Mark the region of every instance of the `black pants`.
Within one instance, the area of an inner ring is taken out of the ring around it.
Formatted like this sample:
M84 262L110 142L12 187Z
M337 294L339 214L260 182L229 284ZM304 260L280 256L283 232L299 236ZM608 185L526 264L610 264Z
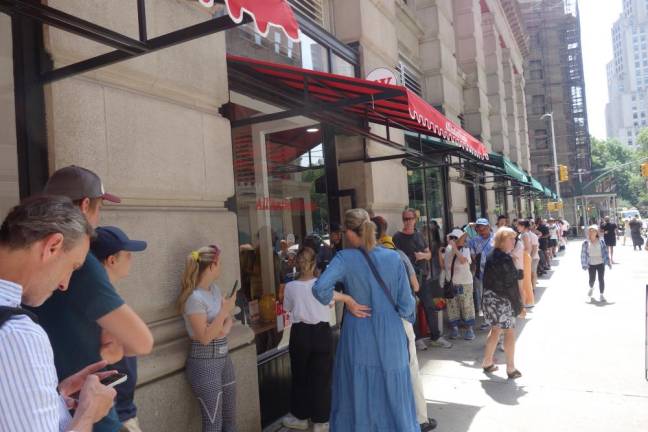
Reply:
M589 286L593 288L596 278L598 272L599 291L603 295L605 286L604 282L605 264L599 264L597 265L589 265Z
M315 423L325 423L329 421L331 402L331 383L333 356L333 349L332 332L328 322L323 322L314 325L301 323L292 324L289 349L291 364L292 378L291 401L291 413L300 420L310 419Z
M425 283L422 282L422 278L419 278L420 284L420 289L417 294L420 300L423 305L430 333L430 339L434 341L438 340L441 335L439 327L438 311L435 308L433 300L434 297L433 288L438 281L436 280ZM419 325L415 325L416 338L418 339L428 336L420 334Z

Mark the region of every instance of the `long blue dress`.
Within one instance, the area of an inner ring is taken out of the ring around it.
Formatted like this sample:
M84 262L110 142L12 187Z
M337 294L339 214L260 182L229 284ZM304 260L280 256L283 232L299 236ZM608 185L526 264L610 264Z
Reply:
M397 313L375 278L361 251L353 249L346 249L337 253L332 261L313 287L313 294L323 305L331 302L336 282L343 282L346 294L351 296L360 304L371 306L371 318L357 318L345 311L344 321L337 351L334 368L330 430L334 432L416 432L420 430L416 418L415 405L409 370L409 356L406 337L401 317L413 320L415 304L405 270L398 253L377 246L369 254L399 308Z

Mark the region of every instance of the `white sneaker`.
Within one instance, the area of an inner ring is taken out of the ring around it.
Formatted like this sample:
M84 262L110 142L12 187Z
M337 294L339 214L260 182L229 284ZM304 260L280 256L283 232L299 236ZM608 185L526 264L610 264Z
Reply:
M434 347L438 347L447 349L452 348L453 344L447 340L442 336L435 341L436 340L430 340L430 345Z
M302 420L298 419L291 414L287 414L282 420L282 425L287 428L291 429L302 430L309 430L309 420Z
M416 343L416 349L419 350L423 351L428 349L428 347L424 339L418 339L420 340L416 340L415 345Z
M328 432L329 430L329 424L328 422L326 423L313 423L313 432Z
M604 295L605 294L600 294L600 302L605 302L607 301Z
M593 294L593 289L595 288L591 287L590 287L588 291L588 292L587 296L591 298Z

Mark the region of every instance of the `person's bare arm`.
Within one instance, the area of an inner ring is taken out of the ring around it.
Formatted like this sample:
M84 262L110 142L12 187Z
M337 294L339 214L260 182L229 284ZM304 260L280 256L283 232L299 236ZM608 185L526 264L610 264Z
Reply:
M426 248L424 251L420 252L415 252L416 261L419 261L424 260L428 261L432 258L432 254L429 248Z
M115 339L119 343L123 346L125 355L129 356L150 354L153 346L153 337L147 326L139 316L128 305L124 304L118 308L98 319L97 322L102 328L110 333Z
M193 331L193 338L202 344L207 345L214 340L226 336L231 328L232 322L228 320L235 304L235 297L223 299L221 304L221 308L210 324L207 321L207 315L204 313L193 314L189 315L189 321Z
M418 293L420 289L420 284L419 286L418 280L415 274L411 274L409 278L410 279L410 283L414 292L417 293Z
M358 304L353 297L348 295L335 291L333 293L333 300L336 302L343 302L351 314L358 318L367 318L371 316L371 308L368 306Z

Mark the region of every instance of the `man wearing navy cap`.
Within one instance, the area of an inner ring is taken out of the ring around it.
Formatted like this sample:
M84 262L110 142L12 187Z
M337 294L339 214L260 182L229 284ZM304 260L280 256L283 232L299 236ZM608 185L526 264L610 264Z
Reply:
M121 432L141 432L137 416L137 409L134 403L134 394L137 381L137 356L124 356L123 346L107 331L102 331L100 356L110 364L109 368L126 374L128 378L126 382L116 387L117 393L115 401L115 408L122 426ZM129 275L132 261L132 252L144 251L148 245L145 241L131 240L120 228L107 226L96 228L96 238L91 242L90 249L95 256L103 265L113 286Z
M484 218L479 218L475 223L475 229L478 235L469 240L468 245L471 252L471 257L474 264L473 291L475 310L477 315L481 315L482 276L487 255L492 251L494 244L493 239L494 239L488 219ZM489 327L483 324L479 327L482 331Z
M101 334L104 329L123 347L126 355L146 355L152 350L153 338L149 329L143 321L124 301L115 290L104 267L93 253L89 253L82 267L73 273L67 292L57 291L40 307L31 310L39 317L39 322L48 334L54 353L54 359L59 380L63 380L77 371L101 360ZM67 166L53 173L45 187L44 194L66 196L75 202L91 226L96 227L99 223L100 211L104 201L119 203L119 198L106 192L98 175L88 169L76 166ZM118 432L121 427L116 411L112 409L106 417L94 425L93 432Z

